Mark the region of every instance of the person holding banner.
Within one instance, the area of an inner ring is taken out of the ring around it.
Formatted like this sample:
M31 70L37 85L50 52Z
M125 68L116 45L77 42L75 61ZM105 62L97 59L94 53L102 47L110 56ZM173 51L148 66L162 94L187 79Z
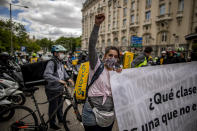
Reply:
M135 68L147 66L148 65L148 61L152 51L153 51L152 47L148 46L149 47L146 47L143 53L137 57L135 58L131 64L131 68Z
M88 92L88 96L84 105L82 113L82 120L85 130L86 131L111 131L112 129L115 118L114 111L114 107L110 82L110 78L109 71L115 71L120 73L122 70L118 65L118 63L120 59L120 54L118 48L111 46L106 48L105 53L103 60L104 64L100 61L96 52L96 46L98 35L99 29L101 24L105 19L105 18L104 14L100 14L95 16L95 24L89 40L89 59L90 65L89 76L89 80L88 84L90 84L91 80L95 73L99 69L101 69L102 73L100 73L100 74L94 82L89 88ZM102 67L104 68L99 68Z

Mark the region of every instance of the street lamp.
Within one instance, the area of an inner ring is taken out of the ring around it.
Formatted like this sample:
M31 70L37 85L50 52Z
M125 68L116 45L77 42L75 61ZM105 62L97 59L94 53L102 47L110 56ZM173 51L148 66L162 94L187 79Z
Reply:
M10 39L11 51L11 55L13 55L13 48L12 35L12 5L15 6L23 7L24 8L29 8L27 6L17 5L11 3L9 4L10 6Z

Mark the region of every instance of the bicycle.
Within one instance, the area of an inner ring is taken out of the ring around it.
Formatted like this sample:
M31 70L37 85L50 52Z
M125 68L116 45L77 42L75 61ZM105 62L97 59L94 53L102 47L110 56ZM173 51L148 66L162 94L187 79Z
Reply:
M48 127L48 124L51 119L50 117L47 121L45 121L44 116L44 114L41 114L38 104L45 104L52 100L61 95L63 95L63 98L61 103L52 114L51 117L53 117L56 113L57 111L66 100L68 100L70 101L70 105L65 109L63 116L63 124L66 131L79 130L81 130L80 131L84 129L82 123L81 125L82 119L78 107L79 103L76 102L75 98L73 98L67 88L65 88L65 91L54 97L48 101L42 103L38 103L34 95L34 93L40 88L36 87L32 87L32 88L25 90L33 95L30 97L33 99L34 105L36 109L34 111L30 108L25 106L19 105L15 105L9 108L9 110L15 110L15 114L11 120L9 122L9 126L11 131L21 131L26 130L43 131L47 131ZM38 118L39 116L40 123L38 122ZM38 117L37 118L36 112L38 113ZM4 113L3 111L0 115Z

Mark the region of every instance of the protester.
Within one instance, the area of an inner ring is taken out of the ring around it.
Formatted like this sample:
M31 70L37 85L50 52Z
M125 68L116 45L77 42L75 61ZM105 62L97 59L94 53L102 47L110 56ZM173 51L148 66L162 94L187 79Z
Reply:
M175 56L174 57L175 52L173 51L168 51L167 54L166 64L170 64L177 63L177 60Z
M30 63L33 63L38 62L37 54L35 53L33 53L32 56L31 60L30 58Z
M158 57L154 57L153 60L153 64L151 65L158 65L159 58Z
M58 107L62 100L62 95L59 96L52 100L51 99L55 96L56 96L63 92L66 85L67 84L66 81L70 82L74 87L74 83L73 82L69 77L64 68L64 64L63 66L62 61L63 60L65 56L64 54L66 50L63 46L59 45L56 45L52 47L53 58L54 59L48 62L43 76L47 82L47 84L45 88L45 90L47 97L48 100L51 100L49 103L49 108L48 112L49 118L50 118L52 114L56 109ZM50 128L51 128L55 130L61 129L55 124L56 122L56 115L54 115L50 121ZM59 121L59 123L62 123L63 121L63 115L62 108L64 107L61 107L57 112L57 117Z
M166 64L167 54L166 56L166 51L162 51L161 54L161 56L158 60L157 64L162 65L162 64Z
M82 120L85 130L86 131L111 131L113 126L115 116L114 115L114 106L112 97L112 93L111 89L109 72L114 70L117 72L121 72L122 70L120 67L114 68L115 64L116 65L120 58L119 50L116 47L112 46L106 48L104 58L103 57L104 65L104 69L103 71L98 78L92 85L89 89L88 92L88 97L85 104L84 105L82 113ZM89 77L89 85L92 78L92 77L96 71L100 66L101 62L96 52L96 44L97 42L99 29L101 24L104 20L105 18L104 14L100 14L95 17L95 24L89 40L89 60L90 64Z
M179 60L180 63L185 62L186 62L186 60L184 55L181 51L180 55Z
M152 51L153 51L152 48L153 47L148 47L150 46L146 47L143 53L135 58L131 64L131 68L147 66L148 64L148 60L150 56Z

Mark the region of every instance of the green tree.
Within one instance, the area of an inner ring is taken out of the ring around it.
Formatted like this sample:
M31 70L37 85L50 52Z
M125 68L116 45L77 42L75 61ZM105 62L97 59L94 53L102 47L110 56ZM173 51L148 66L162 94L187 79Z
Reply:
M50 50L52 45L55 43L49 39L45 38L44 38L40 40L37 40L36 42L41 48Z
M78 38L70 37L66 38L68 37L61 37L55 41L55 44L59 44L64 46L67 50L72 51L72 52L76 50L77 47L81 47L81 39L79 36Z
M12 22L12 39L13 37L12 41L14 49L15 50L19 50L21 46L27 46L28 44L28 39L29 39L24 26L22 24L14 22ZM11 25L10 21L8 21L0 20L0 44L1 42L0 47L0 49L3 51L10 51L10 33L11 35L10 28L10 23Z
M55 41L53 41L47 38L45 38L38 40L30 40L25 28L24 25L20 24L21 23L12 22L12 35L13 39L12 41L14 49L15 50L20 50L21 46L23 46L27 47L27 51L30 52L36 52L40 50L41 48L46 51L46 50L50 50L52 45L57 44L63 45L67 50L71 51L75 51L77 47L78 48L81 47L81 37L73 38L75 37L68 37L70 38L65 37L61 37L59 38ZM10 23L11 25L10 21L8 21L0 20L0 51L10 51Z
M27 47L27 51L30 52L38 52L41 48L36 42L32 42L28 44Z

